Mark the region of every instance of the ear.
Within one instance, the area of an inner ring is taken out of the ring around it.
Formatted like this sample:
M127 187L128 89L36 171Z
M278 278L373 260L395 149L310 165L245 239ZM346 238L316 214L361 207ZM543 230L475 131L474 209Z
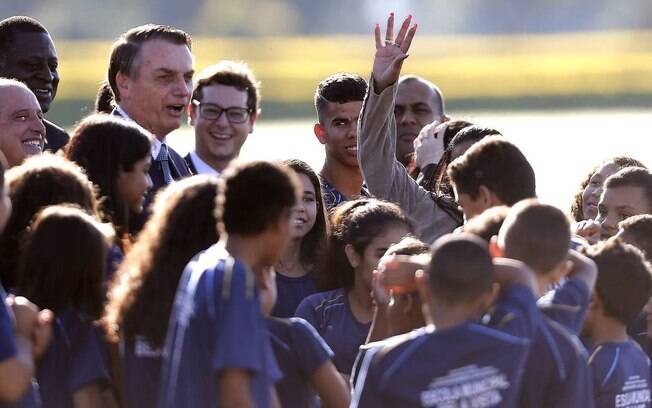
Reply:
M119 71L116 75L116 82L118 90L120 95L120 99L124 99L128 97L129 93L130 85L131 81L129 77L125 74Z
M491 239L490 241L489 248L490 255L494 258L502 257L504 256L504 252L503 250L498 243L498 237L494 235Z
M429 280L429 276L421 268L415 272L415 281L418 292L422 303L427 304L431 303L433 295L430 289Z
M261 113L261 109L258 109L253 112L250 113L249 118L249 127L250 125L249 133L251 133L255 130L254 129L255 124Z
M318 141L322 144L326 144L327 140L327 136L325 131L323 127L322 127L320 123L316 123L313 128L315 136L317 137Z
M191 101L188 105L187 108L188 122L189 126L195 126L198 112L197 113L197 108Z
M500 286L498 283L494 282L492 285L491 289L480 296L479 301L478 307L480 312L484 313L494 302L498 295L500 290Z
M353 268L355 268L359 266L361 262L360 256L356 251L351 244L347 244L344 248L347 259Z

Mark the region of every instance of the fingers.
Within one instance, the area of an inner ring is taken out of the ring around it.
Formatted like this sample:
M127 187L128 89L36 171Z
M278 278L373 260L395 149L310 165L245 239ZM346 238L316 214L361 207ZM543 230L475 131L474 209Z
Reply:
M395 41L396 44L400 46L402 44L405 39L406 35L408 31L412 16L410 15L406 17L402 24L398 34L397 35Z
M381 38L381 33L380 28L378 22L375 26L374 31L376 47L376 49L379 49L383 47L383 44Z
M407 54L403 54L398 56L393 60L392 65L396 70L400 71L403 62L408 56Z
M409 50L412 40L413 39L417 29L418 25L416 24L409 29L405 38L400 44L401 51L402 50L405 54Z
M385 41L392 43L394 38L393 32L394 18L394 13L390 13L390 15L387 22L387 26L385 38Z

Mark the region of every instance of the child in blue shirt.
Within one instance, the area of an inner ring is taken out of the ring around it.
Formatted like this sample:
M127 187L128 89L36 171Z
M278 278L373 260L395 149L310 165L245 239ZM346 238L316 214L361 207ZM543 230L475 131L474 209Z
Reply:
M627 335L627 325L632 322L649 299L652 293L652 283L651 270L639 250L616 239L609 239L586 249L586 253L598 266L598 275L583 333L590 339L591 347L589 362L593 376L593 390L596 407L602 408L632 406L643 407L650 407L651 400L650 385L650 361L637 343Z
M347 377L350 373L360 345L365 343L374 313L374 307L371 295L373 271L376 267L379 260L391 245L397 243L405 236L413 232L412 224L397 205L374 199L360 199L343 203L335 209L332 218L331 234L325 263L319 277L322 283L321 289L326 291L309 296L297 307L296 316L308 321L332 349L335 355L333 360L338 371Z
M520 379L529 346L529 340L535 329L537 311L533 291L535 283L530 271L519 263L507 260L492 262L486 243L477 237L465 234L443 236L433 245L432 254L426 273L417 272L416 284L423 302L427 305L426 321L430 324L424 328L364 346L356 363L357 378L354 387L353 406L367 407L458 406L515 406L518 396ZM510 314L510 318L497 329L479 323L480 318L496 299L495 306Z
M43 407L58 407L100 406L113 396L104 392L110 382L105 345L102 334L93 322L100 316L104 297L102 289L110 231L91 216L79 209L61 206L52 206L45 209L36 216L19 263L19 276L18 293L33 299L38 304L54 311L53 340L39 362L36 375Z
M260 161L241 164L234 164L225 171L219 182L216 210L220 242L195 257L187 266L180 281L170 319L164 354L161 386L158 403L160 407L255 406L268 407L277 399L272 385L280 376L270 345L267 329L261 309L256 282L265 279L270 267L274 265L290 240L290 215L299 195L299 184L294 173L284 165Z

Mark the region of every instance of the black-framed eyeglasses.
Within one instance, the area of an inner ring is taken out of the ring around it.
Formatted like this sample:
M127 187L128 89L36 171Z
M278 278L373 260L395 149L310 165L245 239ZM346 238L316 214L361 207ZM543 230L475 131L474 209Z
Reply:
M250 114L250 108L234 107L225 108L213 103L202 103L196 100L192 100L192 104L197 108L201 117L206 120L218 120L224 111L229 122L235 124L240 124L246 122Z

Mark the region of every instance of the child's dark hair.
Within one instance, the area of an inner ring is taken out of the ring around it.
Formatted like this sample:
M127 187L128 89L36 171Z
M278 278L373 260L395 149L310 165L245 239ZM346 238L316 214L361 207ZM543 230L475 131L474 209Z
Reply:
M411 236L406 236L397 243L388 248L385 255L409 255L407 256L425 254L430 252L430 247L422 241L410 235Z
M490 242L493 236L497 236L510 210L510 208L506 206L497 206L489 208L489 209L467 221L462 228L464 232L480 237L488 243Z
M102 284L106 263L106 257L110 227L99 223L96 219L78 208L62 206L51 206L40 212L36 217L19 262L20 278L17 292L26 297L42 308L48 308L56 314L72 310L93 319L99 318L103 303Z
M75 162L83 168L91 181L99 188L99 193L102 199L101 204L104 220L112 222L121 236L129 232L129 211L128 206L120 192L117 183L120 171L131 171L136 162L147 158L151 150L149 138L138 126L115 116L100 114L94 114L83 119L76 127L66 148L66 157Z
M642 252L633 246L624 243L615 237L606 241L600 242L593 246L584 248L583 252L597 264L598 274L595 289L596 294L600 299L603 305L604 315L617 320L624 325L631 324L647 302L652 294L652 279L650 265L644 258Z
M296 159L285 160L284 163L298 174L303 174L309 179L315 191L315 198L317 207L315 223L313 227L303 238L300 249L300 261L306 270L311 270L319 263L321 258L324 254L328 230L327 214L321 192L321 188L319 178L309 165L303 161Z
M103 81L98 89L94 105L94 109L95 113L100 113L111 114L114 108L113 102L114 100L113 93L110 86L109 82Z
M494 269L487 243L474 235L463 233L445 235L433 243L431 260L428 270L430 288L437 299L452 305L468 302L491 290L494 280Z
M473 199L477 198L480 186L484 186L496 195L503 204L510 206L523 199L536 197L535 175L531 165L523 154L516 146L500 136L489 136L473 145L465 154L452 162L448 169L448 175L459 193L467 194Z
M121 337L131 341L137 335L142 335L153 347L163 347L169 316L180 277L187 263L199 252L207 248L218 240L214 213L217 190L217 179L206 176L194 176L169 185L156 196L151 217L117 272L110 290L103 320L109 337L116 342Z
M320 123L324 124L324 119L323 115L328 103L336 103L341 104L356 101L363 101L367 90L367 84L363 77L356 74L344 73L340 73L332 75L320 82L316 90L314 98L315 108L319 118Z
M504 256L524 262L539 275L545 275L553 271L568 255L570 243L570 224L568 219L562 211L551 205L543 204L531 198L518 203L510 210L499 232L499 241L504 250Z
M627 167L638 167L647 168L643 163L629 156L617 156L603 162L598 166L592 169L585 177L580 184L579 188L573 199L573 203L571 205L571 214L574 220L578 222L584 220L582 195L594 174L603 166L609 164L615 164L620 169Z
M341 288L351 288L354 284L354 270L345 254L345 246L351 244L357 253L362 254L371 241L386 230L389 226L398 225L406 227L410 233L414 232L413 223L396 204L370 198L348 201L335 208L331 216L331 232L329 238L326 257L321 269L317 272L316 281L318 290L323 291Z
M47 154L30 157L22 164L6 171L5 178L7 193L12 203L13 209L4 232L0 237L0 280L5 288L14 288L18 282L17 262L22 248L22 244L26 230L37 213L47 206L66 203L78 206L93 216L98 216L98 205L93 186L79 166L59 156Z
M652 215L648 214L643 214L630 217L619 223L619 227L623 232L625 234L629 236L633 242L633 245L642 251L649 263L652 262Z
M642 189L648 204L648 213L652 213L652 172L646 168L636 167L626 167L609 177L607 179L604 184L604 189L610 188L627 187L637 187Z
M294 172L284 164L265 161L254 161L246 163L234 163L227 168L220 179L216 207L216 218L218 222L218 231L233 234L238 234L251 236L262 232L280 218L285 213L289 214L296 201L300 185Z

